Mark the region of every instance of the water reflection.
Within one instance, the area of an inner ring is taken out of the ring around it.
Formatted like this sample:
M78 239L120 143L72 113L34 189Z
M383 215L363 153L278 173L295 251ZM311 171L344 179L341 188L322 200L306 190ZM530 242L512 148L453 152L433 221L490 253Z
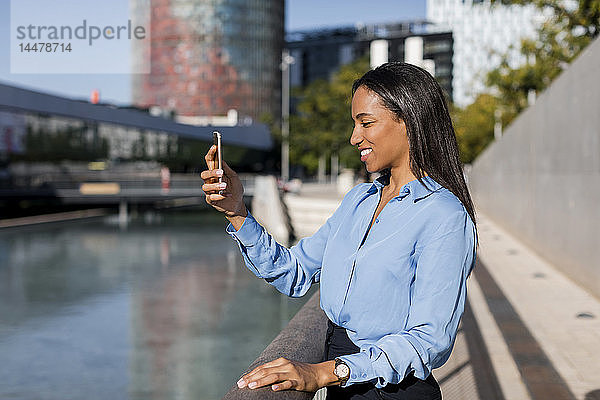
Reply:
M97 222L0 233L0 352L5 368L0 369L0 398L30 399L105 398L126 399L175 399L181 398L218 399L226 392L242 371L275 336L305 300L290 300L280 295L245 269L234 242L224 233L225 222L220 215L205 213L167 214L160 218L141 218L122 230L118 226Z

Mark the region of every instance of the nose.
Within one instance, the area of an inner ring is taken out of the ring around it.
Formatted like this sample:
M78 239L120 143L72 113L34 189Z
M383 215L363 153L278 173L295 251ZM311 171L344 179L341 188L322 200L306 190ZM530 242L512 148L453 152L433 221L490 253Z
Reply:
M353 129L350 139L350 144L353 146L360 144L363 140L363 139L359 132L357 131L359 131L356 126Z

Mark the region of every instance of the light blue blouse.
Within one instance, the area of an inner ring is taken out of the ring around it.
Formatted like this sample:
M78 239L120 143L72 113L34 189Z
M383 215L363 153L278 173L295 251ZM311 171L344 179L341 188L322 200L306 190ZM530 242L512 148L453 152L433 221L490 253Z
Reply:
M346 385L371 380L378 387L397 383L412 372L419 379L426 379L432 370L444 364L450 356L466 298L466 281L474 265L476 254L476 236L475 227L465 208L455 195L427 175L423 180L428 189L416 179L404 185L398 194L382 210L369 232L365 235L379 203L383 187L382 178L355 186L344 198L336 211L314 235L302 239L289 249L277 243L249 213L239 232L230 224L226 230L238 243L247 267L258 277L264 279L286 295L296 297L304 295L313 283L320 282L320 304L329 319L346 330L351 340L361 352L341 357L350 367L351 376Z

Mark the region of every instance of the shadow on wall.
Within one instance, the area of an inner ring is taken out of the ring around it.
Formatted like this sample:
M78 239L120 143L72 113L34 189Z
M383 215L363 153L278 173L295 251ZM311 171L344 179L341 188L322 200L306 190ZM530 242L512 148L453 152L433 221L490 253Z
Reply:
M586 393L584 400L600 400L600 389L599 389Z

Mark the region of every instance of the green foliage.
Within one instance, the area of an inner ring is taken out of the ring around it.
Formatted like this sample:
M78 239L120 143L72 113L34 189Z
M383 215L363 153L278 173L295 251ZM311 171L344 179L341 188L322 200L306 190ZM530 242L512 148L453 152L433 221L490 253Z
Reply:
M300 100L297 106L297 113L290 116L290 159L291 163L303 165L310 175L317 170L319 156L329 157L334 153L339 153L341 165L350 168L359 169L362 165L355 149L350 145L349 140L352 130L353 124L351 116L351 89L353 82L369 70L368 59L362 58L352 63L344 66L328 81L317 80L295 94Z
M526 39L521 41L521 52L529 62L516 68L511 68L505 55L499 67L491 71L487 76L487 85L495 91L499 99L501 108L505 116L504 121L509 122L527 106L527 96L530 91L542 92L591 41L600 34L600 0L577 0L577 7L569 7L573 2L567 2L560 0L515 0L502 2L523 5L533 4L542 10L551 11L551 15L538 30L538 37L534 39Z
M530 91L542 92L594 38L600 34L600 0L579 0L576 7L567 7L568 2L560 0L495 0L503 4L518 4L525 5L532 4L547 12L549 17L538 30L537 38L522 40L521 45L521 52L529 62L513 69L509 64L507 55L503 56L501 64L487 75L486 83L495 95L481 94L473 103L464 109L452 108L451 112L461 154L461 160L466 163L471 163L492 140L495 120L494 113L497 108L501 113L501 123L504 128L529 104L527 98Z
M477 97L475 101L464 109L452 109L451 112L462 163L471 163L482 150L493 140L494 136L495 111L498 105L498 100L494 97L488 94L483 94Z

